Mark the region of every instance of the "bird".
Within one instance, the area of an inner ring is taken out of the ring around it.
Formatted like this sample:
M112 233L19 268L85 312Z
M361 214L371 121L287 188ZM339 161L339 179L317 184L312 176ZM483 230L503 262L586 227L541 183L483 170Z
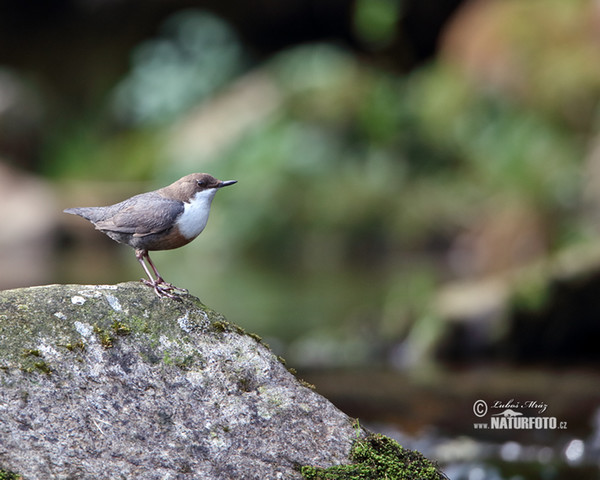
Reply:
M186 292L165 281L150 258L149 251L174 249L186 245L198 236L204 229L207 223L212 202L219 189L237 183L237 180L221 181L206 173L192 173L181 178L168 186L149 192L139 194L113 205L97 207L80 207L64 209L64 213L77 215L91 222L96 228L117 242L131 246L135 251L135 255L149 279L140 279L144 284L152 287L158 296L175 298ZM144 260L146 259L153 272L153 277Z

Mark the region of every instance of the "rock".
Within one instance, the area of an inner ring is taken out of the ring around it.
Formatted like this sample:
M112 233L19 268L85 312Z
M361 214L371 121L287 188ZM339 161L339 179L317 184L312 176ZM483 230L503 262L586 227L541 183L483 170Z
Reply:
M247 334L188 294L179 301L156 297L152 290L136 282L109 286L53 285L0 292L0 472L17 472L26 480L43 479L288 479L301 478L300 466L326 467L351 463L350 453L355 440L368 438L367 433L353 424L351 419L292 375L283 364L256 336Z

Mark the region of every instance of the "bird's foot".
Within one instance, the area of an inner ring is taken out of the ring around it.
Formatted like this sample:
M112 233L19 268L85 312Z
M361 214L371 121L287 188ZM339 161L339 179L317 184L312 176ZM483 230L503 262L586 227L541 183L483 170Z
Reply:
M186 289L177 287L170 283L163 280L163 279L160 275L156 280L157 284L161 285L162 286L171 291L177 291L181 293L179 294L187 294L190 292Z
M146 285L153 288L156 294L160 297L176 298L180 298L180 296L188 293L187 289L182 289L164 281L160 276L157 280L151 281L142 278L140 281Z

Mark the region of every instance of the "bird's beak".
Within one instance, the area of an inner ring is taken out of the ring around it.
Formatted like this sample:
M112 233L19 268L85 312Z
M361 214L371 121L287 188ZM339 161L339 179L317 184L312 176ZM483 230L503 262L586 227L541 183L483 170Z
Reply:
M220 188L231 185L237 183L237 180L230 180L226 181L222 181L218 184L218 188Z

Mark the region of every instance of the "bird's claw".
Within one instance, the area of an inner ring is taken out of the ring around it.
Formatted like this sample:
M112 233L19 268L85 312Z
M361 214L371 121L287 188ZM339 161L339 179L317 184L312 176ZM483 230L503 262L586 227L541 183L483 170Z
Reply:
M188 290L176 287L170 283L166 282L160 277L152 282L143 278L139 280L146 285L153 288L156 294L160 297L176 298L180 298L180 296L188 293Z

